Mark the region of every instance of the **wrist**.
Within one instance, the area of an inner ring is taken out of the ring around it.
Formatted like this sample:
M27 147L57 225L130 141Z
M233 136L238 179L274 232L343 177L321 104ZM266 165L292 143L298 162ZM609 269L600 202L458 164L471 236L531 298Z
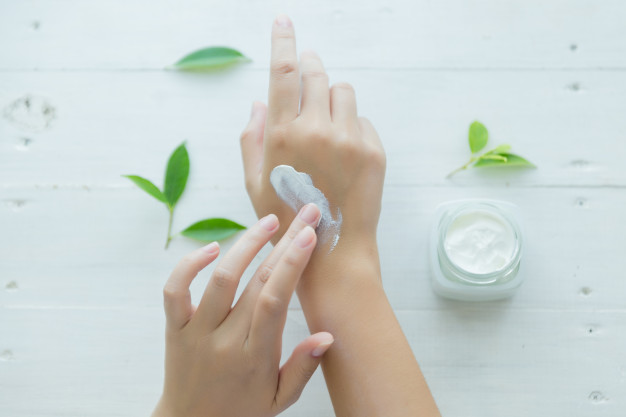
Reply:
M365 311L380 311L380 306L389 305L380 277L378 264L350 261L324 276L318 273L302 277L296 292L311 332L323 331L336 332L338 323L348 322L356 317L361 317Z
M375 237L370 239L353 239L347 238L330 253L326 247L318 248L311 259L300 280L297 289L297 293L301 300L304 296L308 298L315 297L317 293L326 300L332 296L336 296L340 299L354 291L356 287L382 288L379 257Z

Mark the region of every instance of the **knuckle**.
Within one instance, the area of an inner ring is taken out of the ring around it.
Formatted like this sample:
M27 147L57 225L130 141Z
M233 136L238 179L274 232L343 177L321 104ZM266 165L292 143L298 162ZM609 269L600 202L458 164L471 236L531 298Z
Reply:
M343 143L348 144L348 143L353 141L357 136L354 130L348 128L344 128L339 130L335 133L335 138L341 143ZM352 146L352 144L349 145Z
M291 59L280 59L271 63L271 67L270 69L272 74L276 77L281 78L290 76L297 72L297 65L295 61Z
M269 279L273 271L272 267L268 265L262 265L258 270L256 274L257 275L257 279L260 283L265 284Z
M283 301L279 298L275 296L267 294L263 294L259 299L259 306L262 310L262 311L271 316L276 316L280 314L284 309L284 305Z
M179 262L178 266L182 269L186 269L192 266L195 262L195 257L191 255L193 254L187 253L189 254L184 255Z
M308 367L302 366L299 371L301 378L302 381L309 381L312 376L315 370L315 368ZM296 394L299 396L300 394L301 393Z
M247 127L242 131L242 132L240 136L240 142L242 143L252 139L254 136L254 132L251 128Z
M211 355L217 358L221 361L223 361L230 356L232 351L233 351L233 347L229 340L225 338L220 338L220 340L213 341L211 348Z
M288 401L288 405L290 406L297 402L300 398L302 393L303 392L299 390L291 395Z
M338 143L339 152L345 156L352 157L356 155L360 148L359 144L356 141L352 140L352 136L347 136L349 135L345 134L346 139L339 142Z
M289 251L283 255L282 262L286 265L291 268L299 268L302 262L301 260L302 258L299 254L294 252L294 251L291 250Z
M355 91L352 85L346 82L339 82L334 84L333 83L332 89L341 90L343 90L352 93Z
M307 138L311 140L324 143L330 141L332 137L330 133L328 128L322 125L322 123L318 123L314 122L309 126L307 134Z
M369 163L378 167L386 167L386 156L383 150L378 147L371 146L366 152L366 157Z
M180 292L170 284L168 283L164 286L163 291L163 297L166 302L168 301L177 299L180 295Z
M256 189L256 181L251 178L251 176L246 176L245 179L245 188L249 195Z
M371 135L375 135L377 134L371 123L368 118L364 117L358 117L358 126L360 131L364 136Z
M324 72L322 71L308 70L302 72L302 79L306 81L307 80L318 81L316 80L324 81L328 82L328 75Z
M285 236L286 237L288 241L292 241L296 238L295 237L299 232L303 226L297 227L293 227L296 225L294 224L286 231ZM296 219L301 219L298 217L296 217Z
M235 280L234 275L229 271L222 267L218 267L214 270L213 275L211 280L214 287L220 289L227 289L231 288Z
M268 139L274 149L283 149L287 147L289 143L289 134L285 128L281 127L275 127L269 132Z

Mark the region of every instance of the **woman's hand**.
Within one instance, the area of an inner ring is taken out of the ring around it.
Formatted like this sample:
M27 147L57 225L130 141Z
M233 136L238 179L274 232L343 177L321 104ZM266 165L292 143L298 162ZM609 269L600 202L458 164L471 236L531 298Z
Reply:
M274 214L267 215L251 228L245 234L222 259L215 269L197 308L191 304L189 287L196 274L217 258L220 246L214 243L192 252L181 260L164 287L164 304L166 315L166 349L164 390L153 416L182 417L200 416L211 417L275 416L295 402L333 340L329 333L321 332L308 337L296 347L288 361L280 368L282 334L286 319L290 298L316 244L315 227L320 216L319 209L314 205L306 205L292 223L288 231L256 272L235 306L231 308L241 275L258 252L275 234L279 228L279 221Z
M275 212L284 224L294 217L293 211L278 198L269 180L272 169L281 164L293 166L296 170L310 175L316 187L321 190L329 201L333 214L339 207L343 216L343 224L337 249L358 247L363 242L375 243L385 169L385 155L376 131L367 119L358 117L354 90L348 83L339 83L328 88L328 77L318 56L312 52L304 52L298 65L293 25L286 16L279 16L273 24L271 67L268 107L259 102L254 102L251 118L241 137L241 143L247 189L258 217Z

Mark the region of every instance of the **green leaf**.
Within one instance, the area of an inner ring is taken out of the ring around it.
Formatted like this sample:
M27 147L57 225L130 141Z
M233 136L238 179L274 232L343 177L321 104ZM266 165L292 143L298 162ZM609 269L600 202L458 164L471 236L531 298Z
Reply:
M188 153L185 146L185 142L175 149L169 159L166 171L164 187L163 193L169 206L173 208L182 194L185 188L189 173L189 169L190 165Z
M244 62L248 62L251 60L235 49L224 47L208 47L193 52L183 57L172 66L173 69L195 71L209 70L228 66Z
M505 162L507 162L507 157L501 155L495 154L485 154L481 156L477 159L482 159L499 160Z
M241 230L247 229L246 227L230 220L223 218L211 218L209 219L205 219L191 225L181 232L183 236L205 242L216 241L226 239Z
M505 144L501 145L500 145L493 149L485 153L485 155L492 154L497 154L506 153L511 149L511 145Z
M476 153L483 149L486 145L488 140L488 132L485 126L481 122L475 121L470 125L469 132L469 145L472 153Z
M513 166L535 168L536 166L524 158L518 155L510 153L501 153L500 156L506 158L506 160L486 158L481 157L474 165L474 167L501 166Z
M167 203L166 197L165 196L158 187L148 180L139 176L133 175L122 175L135 183L139 187L158 200L162 202Z

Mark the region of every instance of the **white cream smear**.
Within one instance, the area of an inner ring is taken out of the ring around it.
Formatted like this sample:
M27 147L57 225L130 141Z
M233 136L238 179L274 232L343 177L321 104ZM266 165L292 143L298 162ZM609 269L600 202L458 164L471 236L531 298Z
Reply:
M500 270L511 261L515 247L515 235L512 227L507 221L497 214L484 210L476 210L459 214L449 225L444 242L444 248L449 258L454 264L468 272L478 274L490 273Z
M320 210L321 214L320 222L316 229L318 238L318 245L322 245L331 240L329 253L334 249L339 240L342 221L341 211L337 208L336 216L332 215L329 202L321 191L313 185L313 181L309 175L303 172L299 172L289 165L279 165L274 168L270 175L270 182L274 188L278 196L282 200L292 209L297 213L305 205L311 203L315 203Z

